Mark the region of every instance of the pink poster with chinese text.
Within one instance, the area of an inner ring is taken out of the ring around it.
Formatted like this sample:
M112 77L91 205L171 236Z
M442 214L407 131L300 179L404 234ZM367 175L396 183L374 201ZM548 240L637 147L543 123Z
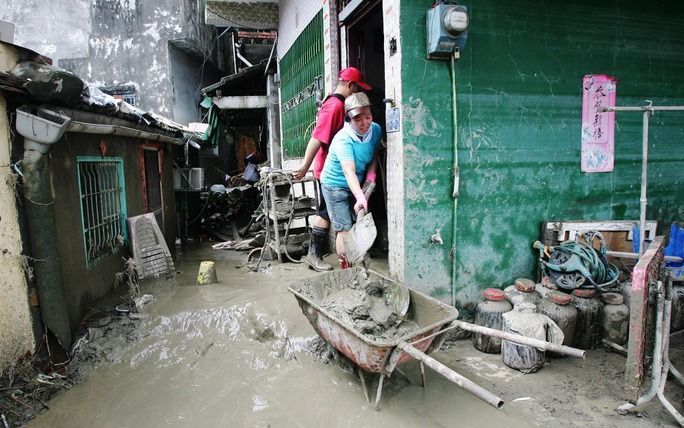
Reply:
M600 112L599 108L605 106L615 106L616 100L616 89L617 79L607 75L585 75L583 80L582 129L581 138L581 172L611 172L614 168L614 134L615 112Z

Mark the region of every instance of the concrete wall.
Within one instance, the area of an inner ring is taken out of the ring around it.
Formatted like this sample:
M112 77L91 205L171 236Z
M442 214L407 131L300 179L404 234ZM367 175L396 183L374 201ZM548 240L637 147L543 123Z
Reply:
M2 271L0 278L0 378L5 369L23 355L34 350L34 342L28 298L28 289L24 267L23 248L20 233L15 186L16 180L10 165L10 127L8 122L7 101L0 91L0 264ZM0 44L0 70L4 71L16 64L17 54L13 48Z
M402 0L400 17L402 90L401 95L404 180L404 279L411 285L447 301L454 290L457 303L473 302L485 287L508 285L518 276L532 277L536 261L530 244L539 236L540 223L547 219L575 219L594 220L638 218L641 150L641 114L617 114L615 171L611 173L591 174L580 173L582 78L585 74L608 74L618 77L617 105L641 105L648 98L656 104L684 105L684 63L681 48L684 44L683 3L651 4L645 9L640 1L510 2L498 0L465 1L471 16L468 44L456 66L457 140L455 144L449 62L426 60L426 12L433 1ZM676 113L657 114L651 123L648 217L665 223L682 219L684 153L681 149L684 115ZM458 203L452 199L454 147L457 143L461 177ZM439 228L445 245L429 244L429 237Z
M58 233L57 244L60 259L63 261L62 270L65 298L72 327L76 327L89 306L113 287L115 273L122 270L122 257L129 255L125 249L105 258L90 268L87 269L82 235L81 210L78 187L77 166L77 156L101 156L99 145L103 143L107 147L106 157L122 157L124 167L127 216L131 217L145 212L143 188L144 165L142 159L142 140L119 137L101 137L94 135L69 133L50 150L50 168L55 204L55 216ZM163 152L162 177L162 192L165 227L163 231L170 249L174 248L176 231L175 202L171 170L173 158L167 147Z
M204 0L156 0L152 1L130 0L57 0L46 2L35 0L8 0L0 3L0 18L16 23L16 43L52 57L59 66L71 71L88 81L98 84L108 85L132 82L139 86L138 107L172 118L176 106L181 103L186 104L185 110L192 110L200 100L198 92L174 99L168 42L173 40L195 55L194 63L195 73L191 78L199 87L203 72L217 66L221 69L228 61L224 54L228 36L215 44L216 30L203 24ZM192 120L202 119L196 116Z
M279 3L279 18L277 54L278 58L282 58L292 46L301 33L321 9L323 3L329 0L281 0Z

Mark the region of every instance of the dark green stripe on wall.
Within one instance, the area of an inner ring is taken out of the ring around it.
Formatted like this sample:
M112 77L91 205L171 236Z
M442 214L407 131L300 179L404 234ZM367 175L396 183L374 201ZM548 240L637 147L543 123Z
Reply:
M292 99L314 83L323 75L324 58L323 53L323 47L322 10L315 17L302 32L289 50L280 61L281 85L281 103L283 142L282 144L285 158L292 158L303 157L306 146L316 118L316 96L311 96L290 109L285 110L284 106Z

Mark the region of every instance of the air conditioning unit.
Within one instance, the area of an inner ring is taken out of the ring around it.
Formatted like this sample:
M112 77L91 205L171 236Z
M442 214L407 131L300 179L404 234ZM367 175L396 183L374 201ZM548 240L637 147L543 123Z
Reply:
M174 168L173 172L173 176L174 190L191 190L190 183L190 168Z
M200 190L204 188L204 168L191 168L190 171L189 178L190 186L192 190Z

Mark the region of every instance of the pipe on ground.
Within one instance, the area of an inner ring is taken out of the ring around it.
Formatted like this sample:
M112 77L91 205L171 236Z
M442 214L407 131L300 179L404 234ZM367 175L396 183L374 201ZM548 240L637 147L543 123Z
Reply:
M569 347L564 345L560 345L532 338L485 327L456 320L451 324L464 330L495 337L524 345L532 346L545 351L552 351L561 354L581 358L585 358L585 351L580 349Z
M501 398L493 394L479 385L461 375L434 359L430 357L406 342L402 341L397 346L415 359L422 362L452 382L476 396L497 409L502 407L504 402Z

